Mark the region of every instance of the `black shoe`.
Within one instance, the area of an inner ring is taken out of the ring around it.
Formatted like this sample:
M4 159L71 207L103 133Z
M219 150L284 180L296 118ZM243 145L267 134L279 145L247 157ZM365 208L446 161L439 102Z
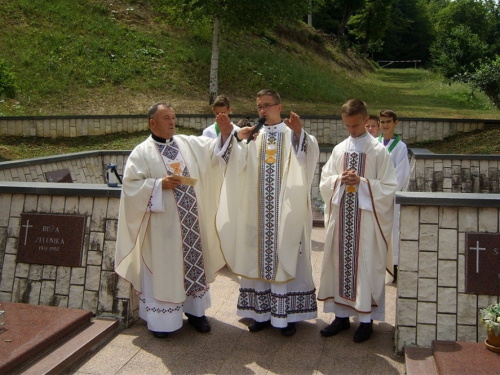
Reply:
M262 322L258 322L254 320L252 324L248 326L249 331L254 332L258 332L271 325L271 321L270 320Z
M394 265L393 270L393 283L396 283L397 282L398 272L398 265Z
M366 341L370 338L373 331L373 326L372 322L368 323L360 323L360 324L354 335L354 342L359 343Z
M321 335L327 337L333 336L338 334L339 333L344 330L348 330L350 327L350 322L348 317L344 318L342 318L336 317L332 323L328 326L322 330L320 332Z
M154 331L150 331L152 332L154 337L159 339L163 339L168 337L168 332L162 332Z
M196 331L202 333L206 333L211 331L211 327L209 322L205 315L201 317L197 317L193 315L186 313L185 314L188 318L188 323L194 327Z
M288 323L287 327L283 328L281 328L281 334L284 336L288 336L286 337L293 336L296 332L296 328L295 323Z

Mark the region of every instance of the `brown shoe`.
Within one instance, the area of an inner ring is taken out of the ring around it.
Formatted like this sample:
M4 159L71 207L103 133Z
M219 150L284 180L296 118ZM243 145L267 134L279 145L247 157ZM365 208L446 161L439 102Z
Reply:
M332 323L328 326L322 330L320 332L321 336L328 337L336 335L342 331L344 330L348 330L350 327L350 322L348 317L344 318L342 318L336 317Z

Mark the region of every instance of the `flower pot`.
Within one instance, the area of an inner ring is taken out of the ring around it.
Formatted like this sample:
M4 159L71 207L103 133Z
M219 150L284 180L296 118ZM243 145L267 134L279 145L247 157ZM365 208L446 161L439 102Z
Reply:
M488 326L487 331L488 338L487 340L490 345L496 347L500 348L500 332L498 329L496 330L493 328L489 328ZM496 334L497 332L498 334L498 335Z

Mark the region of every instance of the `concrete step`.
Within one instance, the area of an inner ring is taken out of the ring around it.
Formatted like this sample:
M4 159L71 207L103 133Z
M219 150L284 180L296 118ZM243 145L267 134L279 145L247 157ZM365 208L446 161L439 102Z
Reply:
M433 340L431 348L423 348L409 347L405 348L405 362L407 375L431 375L435 374L444 375L461 374L459 375L494 374L500 374L500 355L487 349L485 343L447 341L443 340Z
M31 375L52 374L60 374L80 359L86 354L97 349L118 332L119 328L119 322L115 319L96 318L92 320L90 324L76 332L71 336L33 362L17 371L17 374Z

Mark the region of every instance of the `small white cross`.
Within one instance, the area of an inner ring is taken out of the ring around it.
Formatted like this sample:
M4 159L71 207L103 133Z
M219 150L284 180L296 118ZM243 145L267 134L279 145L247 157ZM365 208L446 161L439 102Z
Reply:
M26 246L28 233L29 229L29 228L33 227L33 225L29 225L29 218L24 226L23 224L22 227L25 227L26 229L25 233L24 246Z
M479 251L482 250L486 250L486 248L480 248L479 245L479 241L476 241L476 247L471 247L468 249L475 251L476 251L476 273L479 273Z

